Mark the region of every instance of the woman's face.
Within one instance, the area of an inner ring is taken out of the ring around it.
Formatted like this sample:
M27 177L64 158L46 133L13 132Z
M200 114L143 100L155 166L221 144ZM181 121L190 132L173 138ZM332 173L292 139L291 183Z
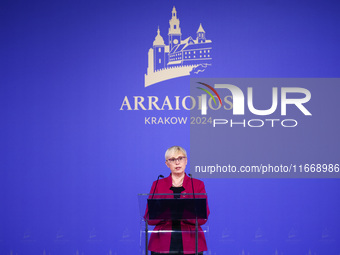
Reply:
M168 157L165 163L170 169L172 174L174 174L179 175L184 173L187 163L187 159L183 153L181 152L176 152Z

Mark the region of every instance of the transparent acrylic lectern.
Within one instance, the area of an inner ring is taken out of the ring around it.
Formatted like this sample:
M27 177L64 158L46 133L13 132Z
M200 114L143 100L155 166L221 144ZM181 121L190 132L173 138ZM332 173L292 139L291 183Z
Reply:
M164 253L179 254L183 250L192 254L198 254L206 249L206 239L209 228L207 222L207 194L199 193L161 194L157 193L155 194L139 194L138 198L140 213L140 247L142 255L148 255L150 250L159 253Z

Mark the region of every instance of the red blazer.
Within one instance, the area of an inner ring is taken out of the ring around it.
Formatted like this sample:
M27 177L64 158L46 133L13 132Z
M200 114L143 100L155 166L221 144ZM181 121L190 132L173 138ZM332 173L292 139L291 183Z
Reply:
M148 220L149 225L156 225L151 235L148 248L151 251L161 253L169 252L170 246L171 236L171 232L165 230L172 230L172 221ZM187 220L185 221L181 221L181 226L183 246L183 250L184 254L191 254L195 253L195 220ZM172 185L172 179L170 174L167 178L161 179L158 182L155 192L155 194L160 193L167 193L171 194L173 193L170 189ZM206 251L207 249L206 241L201 227L199 226L205 224L207 220L198 220L199 229L198 230L198 252ZM193 193L192 187L191 178L185 175L183 183L184 190L180 198L193 198L193 195L184 195L187 193ZM204 185L202 181L192 178L195 193L206 193ZM151 194L153 193L156 185L156 181L154 181L150 193ZM155 195L154 198L160 198L165 197L170 198L166 195ZM209 208L207 203L207 217L210 213ZM148 219L148 212L146 208L145 218ZM195 196L195 198L206 198L206 196Z

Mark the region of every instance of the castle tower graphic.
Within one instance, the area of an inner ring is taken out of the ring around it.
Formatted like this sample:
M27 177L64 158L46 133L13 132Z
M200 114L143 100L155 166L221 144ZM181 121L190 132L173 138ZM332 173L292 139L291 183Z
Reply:
M206 33L201 23L198 28L196 39L194 39L190 36L182 41L182 36L180 24L180 21L177 16L177 12L175 7L173 7L170 20L169 21L168 40L168 44L166 45L158 27L156 36L153 42L153 47L148 50L148 63L147 74L145 74L145 87L155 84L159 82L175 78L189 75L193 73L203 72L207 66L211 65L212 59L212 41L207 39L206 38Z

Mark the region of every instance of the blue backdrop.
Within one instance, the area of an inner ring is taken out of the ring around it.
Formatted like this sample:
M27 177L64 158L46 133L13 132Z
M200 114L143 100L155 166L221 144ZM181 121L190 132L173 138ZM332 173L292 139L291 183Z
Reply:
M0 144L0 255L48 254L53 255L98 254L139 254L139 213L137 194L149 191L153 180L160 174L167 175L169 171L164 164L164 152L168 147L178 144L190 151L190 124L145 124L145 117L190 117L189 111L128 110L122 106L125 96L133 102L135 96L182 97L190 94L190 76L169 80L144 88L144 78L148 65L148 51L152 46L158 27L166 43L172 7L176 6L184 38L195 37L200 22L213 45L212 65L194 77L339 77L340 5L337 1L250 0L178 1L15 1L5 0L0 3L0 31L1 35L0 62L0 117L1 121ZM209 197L211 213L208 245L212 254L320 254L331 255L340 254L340 184L338 179L204 179ZM330 122L323 125L339 126L338 113ZM318 136L322 130L314 129L314 135ZM334 132L334 139L339 139L339 134Z

